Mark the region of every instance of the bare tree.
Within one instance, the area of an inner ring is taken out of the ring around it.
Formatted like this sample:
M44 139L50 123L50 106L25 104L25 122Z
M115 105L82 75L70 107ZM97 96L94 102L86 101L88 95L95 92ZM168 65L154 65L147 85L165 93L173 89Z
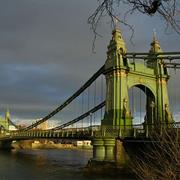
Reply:
M129 27L132 32L132 37L134 31L133 26L129 24L127 20L126 19L127 15L132 14L139 12L140 13L148 16L152 16L159 15L166 24L168 29L169 26L173 29L180 35L180 19L178 19L180 12L179 2L176 0L97 0L98 4L97 8L95 10L92 15L88 18L88 22L90 25L92 30L93 30L95 37L94 41L98 35L99 35L97 31L97 27L102 17L106 15L110 17L113 27L115 24L115 20L117 20L121 23ZM120 19L118 15L120 13L118 12L123 12L122 7L124 6L122 5L127 5L130 9L125 12L124 12Z
M162 180L166 179L171 180L175 180L180 179L180 145L178 133L178 129L170 128L172 129L166 130L164 131L162 135L158 134L157 132L153 134L151 140L152 140L152 144L147 150L142 152L141 156L136 156L132 157L133 161L132 162L132 169L138 177L138 178L143 180L146 179L151 180L149 179L156 180L154 179Z

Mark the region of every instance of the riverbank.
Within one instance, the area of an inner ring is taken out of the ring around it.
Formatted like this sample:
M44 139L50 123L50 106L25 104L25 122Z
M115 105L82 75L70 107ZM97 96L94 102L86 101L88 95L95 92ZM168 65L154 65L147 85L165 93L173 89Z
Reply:
M40 142L38 141L27 140L23 141L17 141L12 143L12 148L17 149L92 149L92 146L75 146L74 144L60 143L55 143L51 141Z

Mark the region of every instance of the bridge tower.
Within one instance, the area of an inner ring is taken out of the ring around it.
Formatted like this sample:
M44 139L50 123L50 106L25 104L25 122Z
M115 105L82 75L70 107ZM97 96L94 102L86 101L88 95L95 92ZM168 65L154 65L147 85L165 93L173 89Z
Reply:
M6 130L9 130L9 126L10 114L9 110L7 110L5 114L5 117L4 118L0 118L0 127Z
M133 87L137 87L145 93L146 97L146 114L144 118L144 129L145 135L153 129L160 130L168 126L168 124L173 122L172 116L169 107L169 103L167 86L167 82L169 78L168 71L164 65L163 54L159 43L154 33L149 53L142 58L140 63L134 58L128 57L126 47L120 31L116 26L112 33L112 38L108 46L107 57L105 64L105 69L104 73L106 80L106 96L105 113L101 123L102 129L101 136L93 138L93 159L96 161L113 161L120 162L120 164L126 163L126 157L122 141L115 138L119 137L123 138L133 136L134 131L133 128L133 119L130 108L128 90Z
M153 32L153 40L151 44L151 47L149 51L149 55L147 59L147 68L153 69L154 71L154 77L155 75L154 82L151 86L153 86L155 93L153 98L147 95L146 116L147 116L145 120L147 124L154 124L157 128L158 126L165 127L170 123L173 123L173 118L169 108L169 98L168 94L167 83L170 77L167 69L164 65L163 54L159 41L157 39L156 34L157 33ZM154 117L152 117L152 114L154 114Z
M121 33L119 29L117 28L116 27L112 33L112 38L110 41L108 48L107 55L107 59L105 63L105 70L104 74L106 78L106 98L105 113L104 118L102 121L102 126L118 126L122 128L123 127L131 127L132 125L132 119L129 106L128 88L127 79L129 69L127 59L122 57L125 55L125 54L127 50Z
M112 34L112 38L109 44L107 54L107 59L105 63L105 70L104 74L106 78L106 101L104 118L102 121L102 126L109 127L107 126L118 127L121 129L132 129L133 120L129 104L128 90L134 86L140 88L146 95L146 109L145 124L155 124L159 126L160 124L166 126L166 124L173 122L171 114L169 108L169 103L167 87L167 82L169 78L168 72L164 64L162 52L160 45L154 32L153 39L149 53L149 54L144 60L146 63L137 63L135 60L133 63L129 63L129 61L125 55L127 52L123 38L121 33L119 29L115 28Z

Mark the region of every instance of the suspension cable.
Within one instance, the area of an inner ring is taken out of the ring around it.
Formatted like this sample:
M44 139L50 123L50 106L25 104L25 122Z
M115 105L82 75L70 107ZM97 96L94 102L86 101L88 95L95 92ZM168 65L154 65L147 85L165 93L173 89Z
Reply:
M139 90L140 94L140 125L141 123L141 112L142 114L141 110L142 112L141 105L142 107L141 101L142 97L141 99L141 89Z
M145 87L145 91L144 89L145 95L144 99L146 100L144 100L145 104L145 114L144 121L148 121L147 120L148 116L147 118L148 115L147 114L148 110L147 99L148 97L146 84ZM146 65L147 65L145 59L144 62L144 71L145 73L145 69ZM144 122L146 123L148 122Z
M84 111L84 93L83 91L81 97L82 95L82 115ZM81 122L81 126L83 129L83 118Z
M90 98L89 100L90 93L89 90L90 92L90 87L88 87L87 96L88 96L87 99L88 103L87 101L87 108L88 112L90 108L90 101L89 103ZM88 118L89 122L89 126L90 124L90 116L88 116L89 120Z
M96 80L94 83L94 108L96 104ZM95 125L96 114L94 112L94 123Z
M175 97L175 101L174 105L175 103L174 114L177 112L177 106L178 102L177 104L178 99L176 87L174 85ZM177 73L175 67L174 69L174 77L176 74Z
M47 115L40 120L29 126L25 128L19 130L22 131L26 131L31 129L46 121L52 117L63 109L70 103L78 96L88 87L104 72L104 68L105 66L103 65L87 82L82 86L81 86L79 90L78 90L63 103L58 107Z
M66 127L79 121L90 115L91 117L91 114L97 111L102 108L105 104L105 101L103 101L103 102L99 104L87 112L76 118L68 122L56 127L51 129L52 130L58 130Z
M19 128L14 122L13 123L11 119L8 119L10 124L12 124L16 129L20 129Z
M103 100L103 76L101 76L101 103ZM101 109L101 121L103 116L102 108Z
M131 91L132 93L131 97L132 95L132 116L134 120L134 87L132 87Z

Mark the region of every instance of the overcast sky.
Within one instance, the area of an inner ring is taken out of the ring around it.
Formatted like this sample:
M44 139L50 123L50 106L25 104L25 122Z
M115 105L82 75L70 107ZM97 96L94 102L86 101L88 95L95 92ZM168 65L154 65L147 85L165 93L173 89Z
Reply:
M0 3L0 109L1 115L4 115L5 109L9 108L12 115L12 119L20 121L40 118L45 115L54 108L60 104L76 90L94 73L102 66L106 59L106 48L111 37L110 22L106 19L100 24L99 31L102 35L102 38L97 38L96 43L95 54L91 52L93 35L87 22L89 15L94 11L97 4L96 0L29 0L1 0ZM132 33L127 28L122 26L121 29L126 42L128 51L139 51L144 52L149 50L152 37L152 32L155 27L158 38L164 51L180 51L179 47L180 37L172 31L168 36L164 31L165 27L159 18L153 17L148 17L137 15L129 16L129 22L134 24L135 30L135 34L133 39L135 46L132 45L129 40Z

